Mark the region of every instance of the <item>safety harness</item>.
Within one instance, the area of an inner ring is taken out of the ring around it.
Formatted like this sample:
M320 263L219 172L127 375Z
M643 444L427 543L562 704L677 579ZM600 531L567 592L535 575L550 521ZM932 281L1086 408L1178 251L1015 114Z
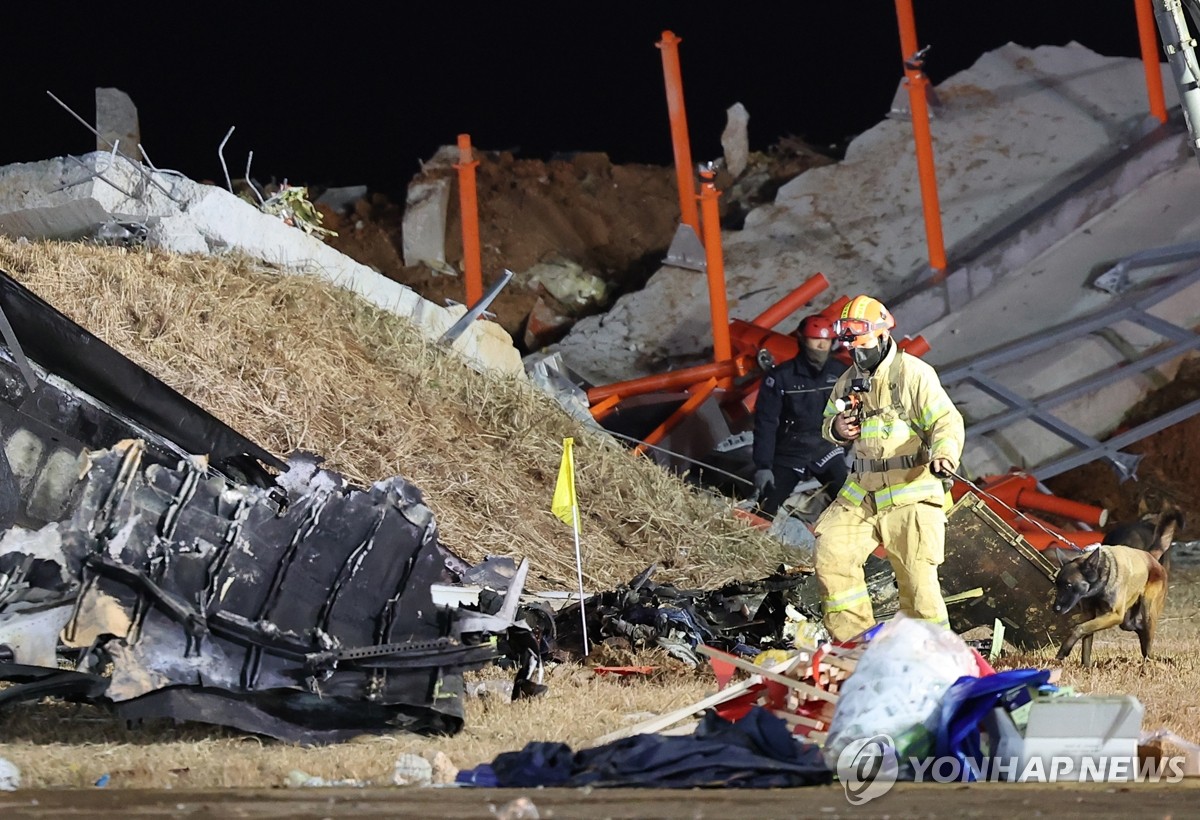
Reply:
M925 437L927 433L919 427L909 424L909 418L901 401L900 388L900 379L901 357L907 354L898 349L887 374L892 400L890 405L865 412L864 419L879 415L895 407L898 420L916 432L922 443L919 451L915 454L893 457L885 459L868 459L856 457L853 462L853 473L882 472L899 469L908 469L928 463L930 459L930 449Z

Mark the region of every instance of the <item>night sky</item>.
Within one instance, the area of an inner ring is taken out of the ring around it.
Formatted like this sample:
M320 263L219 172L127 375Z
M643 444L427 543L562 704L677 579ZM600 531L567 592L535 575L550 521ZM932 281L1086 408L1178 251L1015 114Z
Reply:
M717 158L726 107L741 101L749 111L751 148L760 150L790 133L821 147L839 145L882 119L902 75L894 1L689 2L561 4L496 2L294 4L242 2L82 4L50 1L9 3L4 16L4 129L0 137L0 164L90 151L95 139L44 93L51 90L91 122L96 86L117 86L131 95L140 112L143 143L155 163L203 180L222 177L216 149L231 124L237 127L225 154L236 177L253 149L255 177L315 185L365 184L390 193L401 191L424 157L468 131L477 146L545 158L558 151L606 151L614 161L669 164L672 160L660 54L654 45L665 28L683 38L680 53L694 159ZM1139 55L1133 0L914 0L919 41L932 46L926 68L934 83L969 66L983 53L1010 41L1030 46L1077 41L1105 55Z

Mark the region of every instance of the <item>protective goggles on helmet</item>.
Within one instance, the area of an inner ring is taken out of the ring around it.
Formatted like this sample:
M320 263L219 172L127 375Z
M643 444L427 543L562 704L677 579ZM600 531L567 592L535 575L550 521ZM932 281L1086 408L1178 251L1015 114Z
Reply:
M876 331L887 329L889 325L886 321L871 322L865 319L851 318L843 318L833 321L833 327L836 338L842 341L850 342L859 337L870 334Z

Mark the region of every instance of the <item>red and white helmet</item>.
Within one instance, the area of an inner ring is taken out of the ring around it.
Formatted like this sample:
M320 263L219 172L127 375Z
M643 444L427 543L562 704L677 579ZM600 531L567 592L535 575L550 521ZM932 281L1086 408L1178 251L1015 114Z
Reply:
M804 318L795 331L795 336L801 338L833 340L835 338L834 323L822 314L813 314Z

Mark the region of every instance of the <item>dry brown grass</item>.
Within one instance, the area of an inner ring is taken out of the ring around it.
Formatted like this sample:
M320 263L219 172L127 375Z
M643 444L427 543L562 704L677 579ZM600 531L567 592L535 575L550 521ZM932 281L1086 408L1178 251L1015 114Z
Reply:
M700 493L609 439L586 431L541 392L519 379L480 376L424 339L406 322L316 278L282 274L246 260L196 257L67 243L14 243L0 237L0 266L64 313L219 418L282 457L299 448L325 456L327 465L361 484L400 473L420 487L438 519L442 542L472 562L491 554L532 558L536 586L570 589L575 574L572 533L548 512L565 435L575 437L585 568L589 586L604 589L634 576L652 562L660 562L662 580L707 584L765 573L783 558L779 545L731 517L728 503Z
M782 558L778 545L729 517L728 505L690 490L683 483L575 424L553 402L518 380L480 377L423 340L407 323L311 278L286 276L242 260L219 260L66 244L16 244L0 238L0 266L95 334L228 423L282 456L298 448L323 454L331 466L359 483L401 473L421 487L438 517L443 542L470 561L494 554L531 557L542 587L571 587L574 545L569 532L548 511L564 435L576 437L587 578L598 589L624 581L655 560L664 568L659 578L704 585L763 574ZM88 786L107 772L114 787L190 788L280 785L292 768L326 778L388 782L398 754L445 752L460 767L472 766L533 740L558 740L576 747L623 725L637 713L659 713L694 702L714 688L709 675L674 674L655 679L613 680L573 667L550 671L547 697L508 705L469 700L466 730L452 738L388 735L321 749L306 749L193 724L127 727L92 708L50 702L0 714L0 753L21 767L26 786ZM1146 728L1165 726L1188 738L1200 737L1197 610L1200 576L1176 573L1154 660L1142 665L1132 636L1110 632L1096 641L1097 667L1085 672L1073 661L1064 667L1063 682L1085 692L1137 694L1147 706ZM1053 649L1043 654L1008 660L1011 665L1052 666ZM494 668L478 676L510 679Z
M360 737L356 741L328 747L305 748L196 724L173 727L167 722L130 729L95 708L49 701L17 712L0 713L0 755L19 765L26 787L90 786L104 774L110 774L112 787L148 788L279 787L293 768L327 779L356 779L380 785L390 784L394 760L402 753L432 754L441 750L460 768L490 761L499 752L518 749L531 740L557 740L579 748L617 727L694 702L716 688L710 675L672 675L667 678L610 679L577 667L558 667L547 672L548 694L534 701L502 703L482 698L468 698L466 728L454 737L423 737L409 733ZM470 675L471 680L493 678L511 685L511 675L494 668Z

